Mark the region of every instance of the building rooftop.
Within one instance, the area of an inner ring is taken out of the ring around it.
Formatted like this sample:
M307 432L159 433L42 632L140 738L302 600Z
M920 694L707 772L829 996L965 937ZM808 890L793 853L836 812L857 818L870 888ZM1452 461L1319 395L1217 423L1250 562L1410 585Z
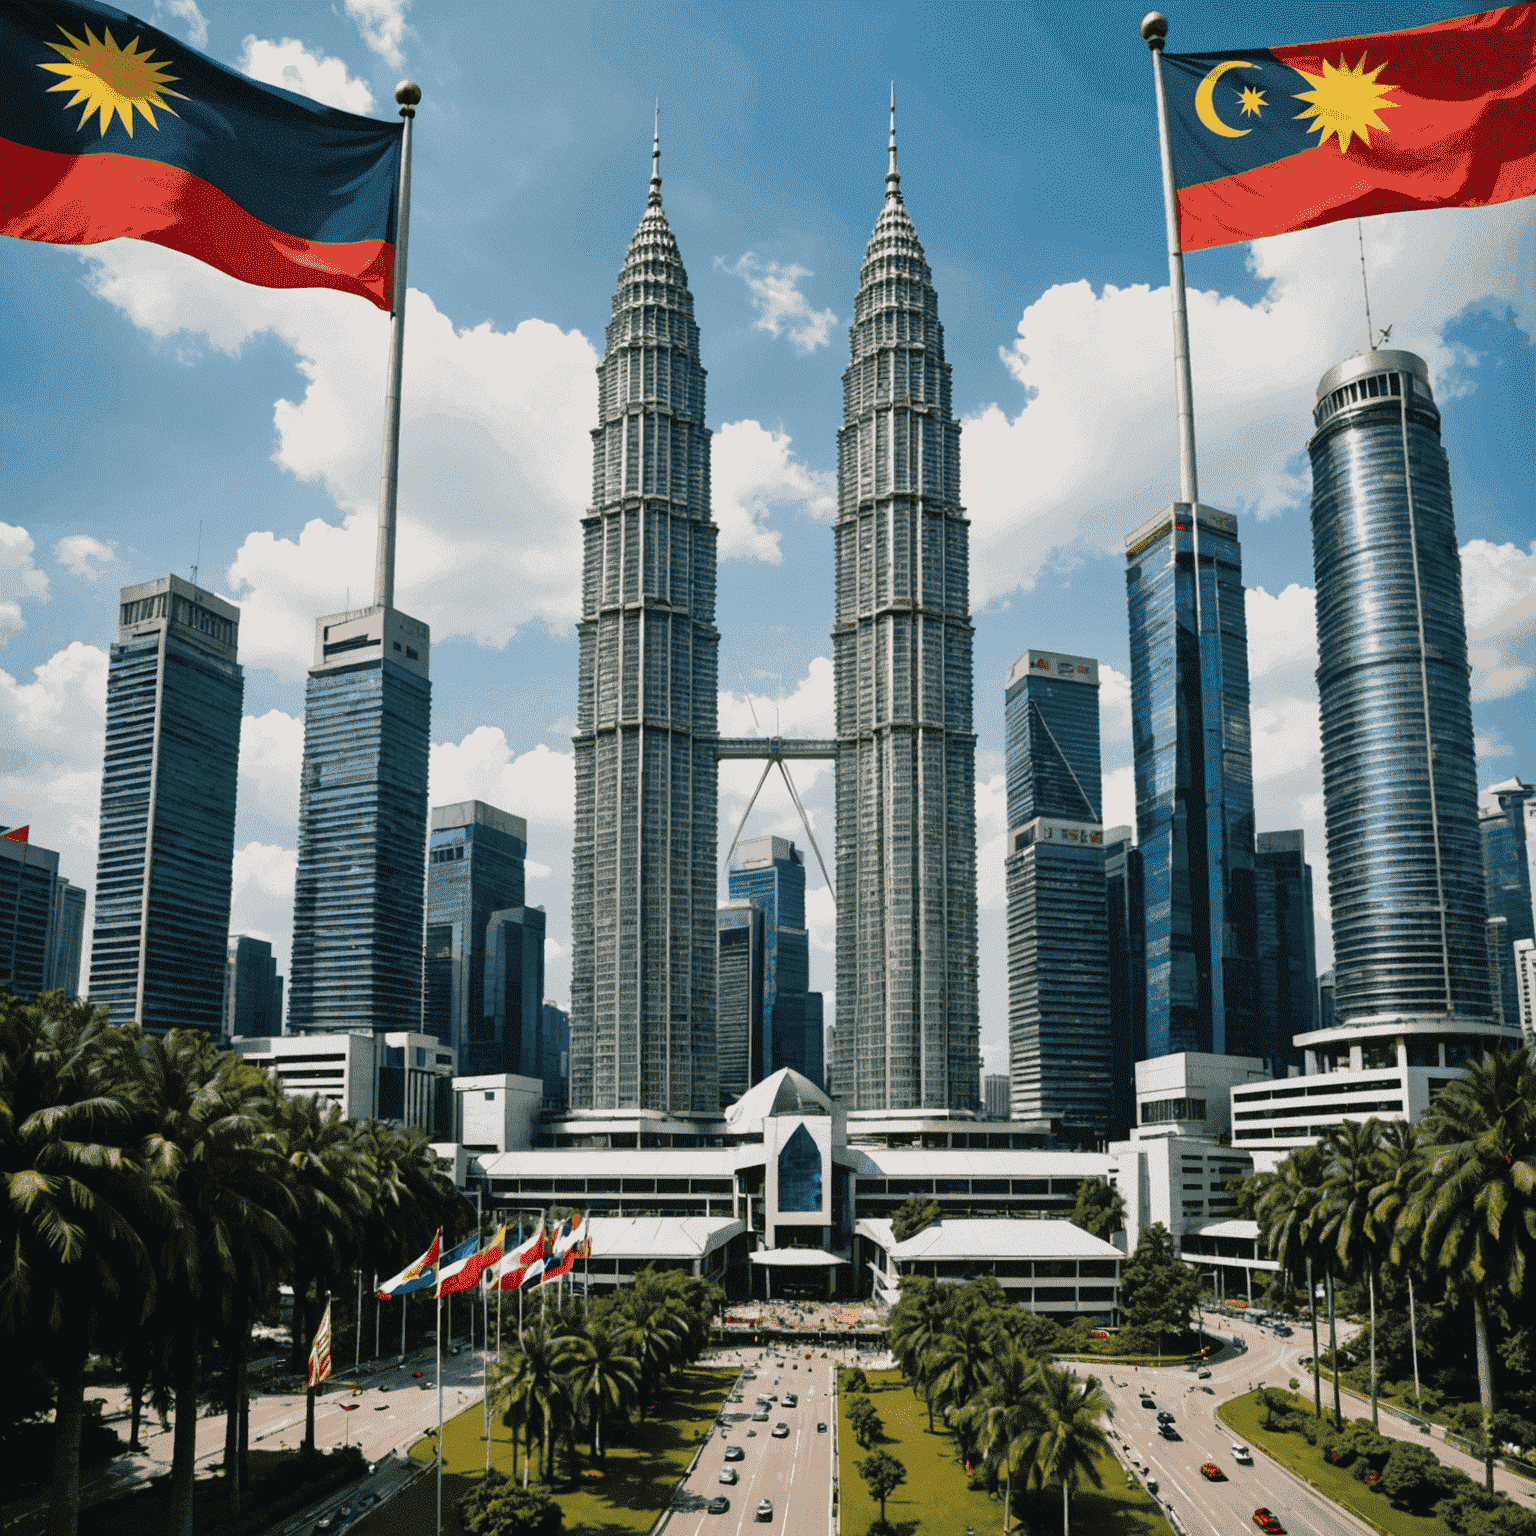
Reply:
M849 1147L846 1152L846 1161L860 1177L1108 1177L1113 1161L1107 1154L1064 1151ZM843 1148L838 1148L840 1161L843 1157Z
M683 1217L637 1218L589 1217L593 1258L676 1259L696 1260L746 1231L744 1222L727 1218Z
M831 1099L806 1077L790 1068L783 1068L755 1085L724 1112L727 1132L739 1134L758 1126L767 1118L782 1115L830 1116L833 1107Z
M537 1148L479 1155L480 1164L489 1178L558 1176L563 1178L606 1177L706 1177L729 1178L737 1166L762 1161L763 1152L760 1146L751 1145L737 1148L568 1149Z
M1120 1250L1069 1222L1057 1220L942 1219L900 1244L894 1241L891 1222L883 1218L865 1218L858 1221L857 1232L876 1241L899 1261L977 1258L1000 1259L1063 1258L1124 1259Z

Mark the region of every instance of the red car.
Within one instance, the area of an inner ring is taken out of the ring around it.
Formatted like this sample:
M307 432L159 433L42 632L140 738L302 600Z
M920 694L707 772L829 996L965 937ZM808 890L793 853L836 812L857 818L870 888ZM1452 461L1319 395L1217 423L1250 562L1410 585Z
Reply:
M1225 1474L1217 1464L1210 1462L1202 1464L1200 1470L1202 1475L1210 1482L1226 1480Z
M1285 1529L1275 1515L1267 1508L1261 1507L1254 1510L1252 1520L1255 1525L1269 1536L1285 1536Z

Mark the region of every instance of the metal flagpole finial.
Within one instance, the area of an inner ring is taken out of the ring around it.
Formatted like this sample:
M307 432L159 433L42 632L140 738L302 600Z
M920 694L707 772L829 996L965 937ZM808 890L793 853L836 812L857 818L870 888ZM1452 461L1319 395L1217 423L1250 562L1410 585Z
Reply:
M897 162L897 151L895 121L894 80L891 84L890 101L890 128L888 145L889 157L889 166L886 176L887 196L900 197L899 185L900 181Z
M1145 16L1141 24L1140 31L1149 48L1154 51L1162 51L1164 47L1169 25L1167 17L1162 12L1152 11Z
M400 115L404 117L414 117L414 110L421 100L422 94L421 89L415 81L403 80L395 88L394 97L401 109Z

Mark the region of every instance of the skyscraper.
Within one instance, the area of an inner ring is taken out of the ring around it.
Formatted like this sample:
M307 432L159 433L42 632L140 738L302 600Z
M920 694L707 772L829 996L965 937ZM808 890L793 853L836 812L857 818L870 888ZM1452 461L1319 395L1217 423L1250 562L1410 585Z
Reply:
M542 1006L541 1058L545 1107L564 1111L569 1105L569 1012L546 998Z
M15 829L0 828L0 986L27 1000L49 987L49 968L54 912L59 884L57 852L31 843L29 826Z
M307 687L288 1024L292 1033L358 1028L395 1032L421 1029L423 965L423 909L430 711L429 628L386 602L320 619Z
M469 1075L517 1071L525 1054L533 1061L541 1021L544 912L525 908L526 819L474 800L432 808L428 843L425 988L422 1028L452 1047L459 1073Z
M83 930L87 893L60 875L55 882L45 983L46 990L62 990L66 997L72 999L78 996L83 944Z
M1480 843L1465 624L1448 467L1426 365L1409 352L1373 350L1331 368L1319 382L1310 452L1324 788L1338 1023L1402 1022L1438 1032L1481 1031L1496 1018L1485 948L1487 903Z
M1139 850L1143 874L1146 970L1146 1052L1149 1057L1186 1052L1253 1055L1257 1028L1256 926L1253 882L1254 830L1245 606L1236 518L1211 508L1176 502L1126 536L1133 740Z
M1315 1030L1317 997L1312 871L1306 860L1302 830L1261 833L1256 836L1255 877L1259 982L1259 1011L1256 1055L1266 1059L1274 1076L1285 1077L1289 1068L1302 1066L1302 1053L1293 1043L1293 1036Z
M657 144L646 209L625 256L599 370L599 423L594 435L593 509L585 520L577 722L572 906L571 1107L718 1110L716 1065L717 631L714 626L717 529L711 519L704 372L686 272L662 206Z
M1010 1079L1006 1073L983 1074L982 1083L983 1106L987 1118L996 1121L1007 1121L1010 1117Z
M1012 665L1005 688L1005 764L1010 832L1005 865L1008 917L1010 1113L1021 1119L1060 1119L1091 1128L1100 1139L1110 1136L1113 1056L1109 935L1102 824L1097 662L1093 659L1031 650Z
M761 1076L764 999L764 912L755 900L744 896L722 902L717 911L718 956L717 1055L721 1107L739 1099Z
M106 731L89 995L118 1024L137 1022L156 1030L195 1026L220 1030L231 896L236 790L243 702L243 672L237 661L239 610L209 592L171 575L120 591L119 638L111 648L107 687Z
M791 840L771 835L739 841L727 879L731 899L751 898L761 911L763 920L762 1032L747 1086L788 1066L822 1087L822 1019L820 994L809 994L809 945L805 914L805 854Z
M1518 976L1513 947L1521 941L1536 938L1536 915L1533 911L1528 830L1530 805L1536 801L1536 790L1515 778L1492 786L1488 792L1498 806L1480 812L1479 827L1483 850L1487 900L1490 916L1505 920L1500 933L1499 972L1504 1020L1507 1025L1520 1019Z
M274 1037L282 1034L283 977L278 976L271 943L246 935L231 935L228 944L225 980L223 1032L224 1039Z
M1127 1139L1135 1122L1136 1104L1135 1063L1146 1058L1146 953L1141 859L1129 826L1105 828L1104 857L1109 970L1109 1001L1111 1028L1110 1124L1109 1141Z
M838 439L834 661L836 734L837 1023L833 1089L849 1110L974 1107L979 1093L972 648L968 592L968 524L960 504L959 435L930 269L904 204L897 170L893 112L885 200L864 257L850 334L851 363L844 375L844 423Z

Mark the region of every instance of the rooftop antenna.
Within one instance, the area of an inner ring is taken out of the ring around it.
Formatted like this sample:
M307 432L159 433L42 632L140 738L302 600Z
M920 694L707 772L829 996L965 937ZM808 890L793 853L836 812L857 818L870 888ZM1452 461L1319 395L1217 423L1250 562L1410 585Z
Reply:
M1359 242L1362 277L1367 325L1368 350L1376 350L1375 332L1372 324L1363 237L1363 220L1357 218L1357 235Z
M899 187L900 178L897 165L897 151L895 125L894 80L890 88L890 130L888 146L889 156L889 165L886 177L887 196L900 196Z
M198 585L199 578L201 541L204 520L200 519L198 531L196 560L191 569L191 580L194 587Z
M661 186L659 138L659 97L655 103L652 160L653 162L649 200L659 203Z

